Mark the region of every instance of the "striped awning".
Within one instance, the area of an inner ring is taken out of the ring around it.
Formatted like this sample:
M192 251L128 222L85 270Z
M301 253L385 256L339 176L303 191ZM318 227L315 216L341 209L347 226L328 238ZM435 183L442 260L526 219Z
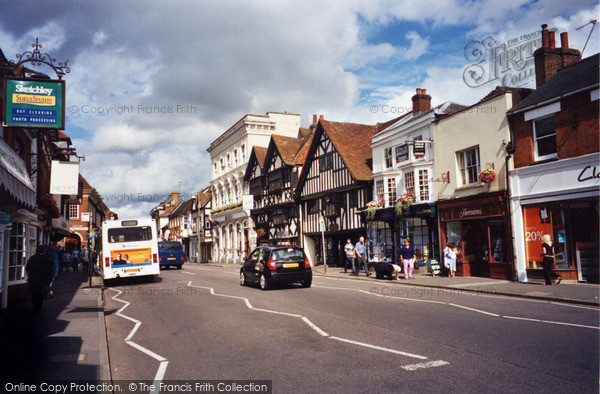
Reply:
M18 202L24 205L25 208L34 209L36 205L36 196L34 187L30 177L29 177L25 163L10 147L4 140L0 138L0 189L4 189Z

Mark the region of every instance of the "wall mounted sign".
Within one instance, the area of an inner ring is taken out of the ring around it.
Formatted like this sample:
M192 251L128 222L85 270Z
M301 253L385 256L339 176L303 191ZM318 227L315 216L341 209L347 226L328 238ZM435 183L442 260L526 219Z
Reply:
M405 144L395 147L396 163L398 163L409 159L409 153L408 144Z
M423 142L414 142L413 148L413 152L414 156L425 156L425 143Z
M3 100L4 98L4 114L3 125L8 126L65 129L65 81L60 80L24 79L5 78L4 91Z

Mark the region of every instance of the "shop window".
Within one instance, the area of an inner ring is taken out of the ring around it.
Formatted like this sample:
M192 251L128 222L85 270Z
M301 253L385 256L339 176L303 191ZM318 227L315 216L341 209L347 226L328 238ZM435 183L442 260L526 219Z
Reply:
M388 196L387 205L390 206L394 206L397 198L396 186L396 182L395 178L388 178L387 181L387 192Z
M27 255L26 244L26 237L27 225L19 222L12 223L12 228L10 232L9 243L9 260L8 283L13 282L25 280L25 267Z
M491 262L507 262L506 234L505 229L505 223L503 219L489 219L489 228L492 254L491 255L492 257Z
M390 147L391 148L386 148L384 154L385 152L385 167L387 168L391 168L393 165L392 148Z
M432 239L429 232L429 228L426 221L420 218L406 218L401 221L398 234L399 234L397 241L398 245L402 245L404 239L409 239L409 240L414 248L418 259L420 261L434 256L437 242L436 238Z
M479 147L474 148L461 152L457 152L457 158L459 170L461 178L461 185L463 186L477 183L479 182L478 175L480 170Z
M377 200L378 199L384 199L384 180L377 180L376 183L376 188L375 192Z
M426 169L422 169L424 170L419 170L419 200L422 201L428 201L429 199L429 189L428 170Z
M373 262L380 262L382 261L393 262L394 251L392 239L393 235L391 228L384 222L376 221L369 221L367 224L367 247L368 261Z
M77 204L69 204L69 218L72 219L79 219L79 205Z
M460 222L458 221L446 222L446 243L452 243L459 249L461 249L461 235Z
M541 160L548 159L557 157L556 132L555 116L553 114L552 116L533 121L534 129L534 138L535 160Z
M405 192L408 193L412 192L413 194L415 191L415 185L414 172L410 171L412 172L409 172L405 173Z

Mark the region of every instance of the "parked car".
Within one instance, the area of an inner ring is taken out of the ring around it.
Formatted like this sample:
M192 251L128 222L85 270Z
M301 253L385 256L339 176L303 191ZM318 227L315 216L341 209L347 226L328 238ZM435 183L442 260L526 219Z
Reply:
M159 263L161 268L165 268L170 266L174 266L181 270L183 264L185 260L185 255L183 251L182 243L177 241L163 241L158 243L159 245Z
M253 283L257 283L263 291L271 288L274 283L290 283L297 282L301 283L304 288L310 288L312 281L312 272L311 265L302 248L294 246L262 246L253 250L244 262L240 271L240 284L243 286Z

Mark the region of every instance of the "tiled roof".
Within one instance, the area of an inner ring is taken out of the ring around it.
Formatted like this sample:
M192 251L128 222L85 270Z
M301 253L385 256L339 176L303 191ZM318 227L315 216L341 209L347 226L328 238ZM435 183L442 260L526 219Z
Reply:
M253 149L254 152L258 163L261 169L264 167L264 161L266 156L267 150L267 148L256 146L254 146Z
M79 181L82 182L82 190L90 190L94 189L84 177L80 174L79 175Z
M588 88L592 88L599 85L599 53L567 66L562 69L556 74L508 112L510 114L560 97L565 94Z
M170 217L174 217L190 211L193 205L195 199L193 198L179 204L175 210L168 216Z
M200 208L204 208L210 201L212 197L212 194L209 192L202 192L198 193L199 202L199 206Z
M312 132L303 138L301 146L296 154L294 158L294 164L298 165L302 165L304 164L314 136L315 132L313 130Z
M378 125L367 125L361 124L332 122L320 119L316 134L319 134L319 126L325 131L352 176L355 180L370 181L372 171L368 164L368 160L372 158L371 139L379 130Z
M275 134L271 136L272 141L275 145L283 161L287 165L294 165L294 160L296 155L301 147L302 147L303 139L299 138L294 138L277 135Z

